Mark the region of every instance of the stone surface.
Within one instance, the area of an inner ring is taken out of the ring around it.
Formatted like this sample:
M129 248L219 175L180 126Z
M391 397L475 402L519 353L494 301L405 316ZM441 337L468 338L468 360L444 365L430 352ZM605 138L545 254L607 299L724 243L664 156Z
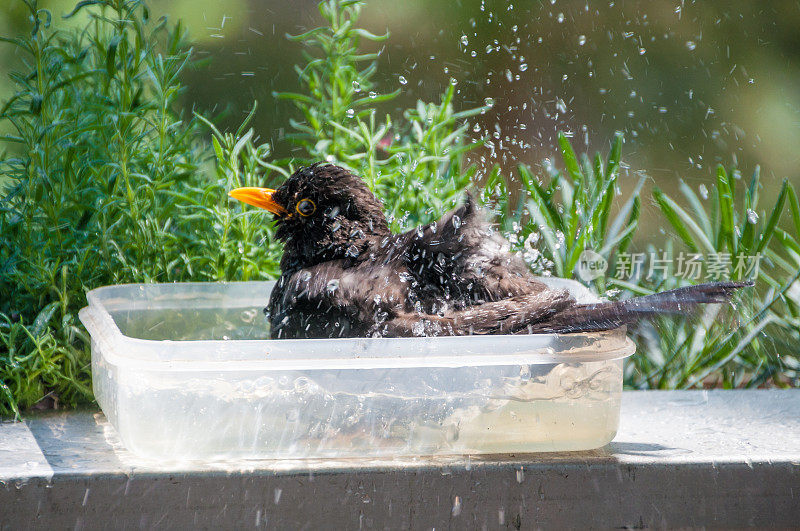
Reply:
M363 460L243 461L221 462L152 462L127 453L101 412L52 413L19 423L0 423L0 528L55 528L165 527L376 528L687 527L796 526L800 520L800 390L624 392L620 431L612 444L592 452Z

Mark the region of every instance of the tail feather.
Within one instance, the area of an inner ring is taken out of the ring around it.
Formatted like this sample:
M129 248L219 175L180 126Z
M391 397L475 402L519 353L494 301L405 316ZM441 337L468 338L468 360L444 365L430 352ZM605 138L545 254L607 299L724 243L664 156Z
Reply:
M687 314L701 304L727 303L734 292L742 288L752 286L754 282L725 282L707 283L684 287L650 295L619 301L577 305L557 314L551 318L531 326L530 331L534 333L565 333L607 330L637 321L642 318L666 314Z

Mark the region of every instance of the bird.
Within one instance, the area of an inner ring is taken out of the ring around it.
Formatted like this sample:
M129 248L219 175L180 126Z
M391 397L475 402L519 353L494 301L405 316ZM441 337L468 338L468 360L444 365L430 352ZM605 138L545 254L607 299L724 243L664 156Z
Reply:
M533 275L523 258L510 250L510 244L492 225L488 216L469 192L461 205L436 221L399 234L392 233L379 201L362 179L349 170L330 163L317 163L298 169L276 189L253 187L236 188L228 193L233 198L273 213L276 238L285 244L280 264L281 273L270 295L267 312L271 339L367 337L408 337L593 332L614 329L646 317L669 313L685 313L703 303L725 303L736 290L753 283L724 281L700 284L630 299L581 305L567 290L552 288Z

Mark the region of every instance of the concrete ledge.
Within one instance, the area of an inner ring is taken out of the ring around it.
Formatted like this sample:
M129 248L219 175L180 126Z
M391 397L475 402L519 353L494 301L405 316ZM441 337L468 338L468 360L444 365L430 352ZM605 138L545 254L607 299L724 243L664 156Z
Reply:
M206 463L156 463L128 454L101 413L87 412L58 413L32 418L24 423L0 423L0 529L157 527L384 528L681 527L792 527L800 523L800 390L625 392L620 432L610 446L591 452L383 460L245 461Z

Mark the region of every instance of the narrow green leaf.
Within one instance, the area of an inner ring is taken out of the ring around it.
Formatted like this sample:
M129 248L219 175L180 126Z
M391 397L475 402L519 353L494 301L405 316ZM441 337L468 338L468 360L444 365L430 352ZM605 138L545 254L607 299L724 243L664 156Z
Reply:
M617 172L620 166L622 145L624 141L624 136L622 132L618 131L615 135L611 148L608 159L605 174L606 178Z
M68 19L72 17L76 14L81 10L86 7L94 5L103 5L107 3L103 0L83 0L78 2L71 12L63 16L64 19Z
M792 216L795 232L799 239L800 237L800 203L798 202L798 198L793 186L789 183L787 187L788 189L787 200L789 201L790 209Z
M734 225L735 223L733 211L733 191L730 185L730 180L723 166L719 165L717 169L717 184L718 198L720 213L720 237L722 242L726 243L729 251L735 255L737 251L737 247L734 238Z
M700 247L690 233L690 229L695 235L707 252L715 254L716 250L706 236L692 218L676 203L659 189L655 188L653 192L653 196L664 215L676 231L681 239L694 252L698 252Z
M38 338L49 324L60 304L60 302L56 301L45 306L39 313L35 319L33 324L30 329L31 336Z
M581 183L583 179L578 162L577 157L568 139L564 133L560 132L558 134L558 141L563 160L568 173L575 183Z
M778 198L775 204L756 248L756 253L762 252L768 244L774 233L779 220L783 212L784 206L789 193L789 182L785 179L783 182Z
M113 79L116 72L116 55L117 49L122 40L122 35L118 35L113 37L109 43L108 48L106 54L106 72L109 79Z

